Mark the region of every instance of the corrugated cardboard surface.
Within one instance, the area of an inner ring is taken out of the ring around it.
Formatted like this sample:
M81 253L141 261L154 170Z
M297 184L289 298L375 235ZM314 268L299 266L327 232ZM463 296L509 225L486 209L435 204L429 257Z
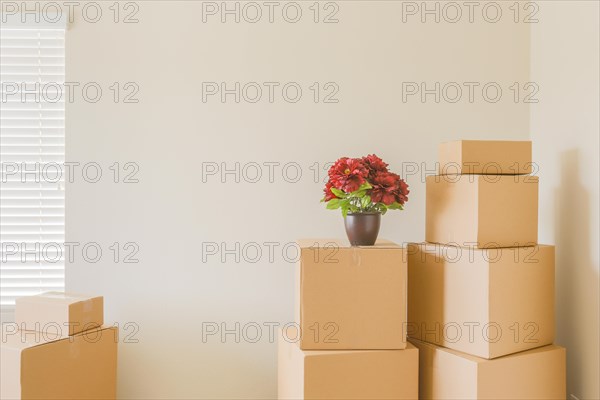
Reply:
M510 175L519 174L528 174L532 172L532 141L493 141L471 140L461 140L439 144L439 174L506 174Z
M492 249L472 249L423 243L408 245L408 333L411 337L440 345L484 358L492 358L550 344L554 341L554 247L545 245L531 247Z
M304 353L299 349L298 344L286 340L280 330L278 345L278 399L304 399ZM295 334L288 337L296 337Z
M507 176L469 175L455 175L441 176L426 177L426 241L431 242L464 246L474 246L479 248L529 246L537 243L538 203L538 178L524 175Z
M406 321L406 250L388 241L378 242L375 246L361 247L348 247L337 241L329 241L333 245L327 246L327 240L317 240L299 241L301 252L300 260L297 266L296 299L296 316L302 331L301 349L403 349L406 345L404 325Z
M96 329L60 339L37 332L18 331L17 333L4 333L1 355L1 391L3 399L116 399L116 379L118 330L113 327Z
M532 176L515 176L489 177L479 176L479 185L478 214L479 220L478 227L479 231L477 241L484 245L480 247L503 247L524 246L536 244L538 239L538 177Z
M475 358L463 357L458 357L454 353L442 351L438 351L439 347L415 340L409 338L409 342L418 348L419 352L419 399L454 399L458 400L477 399L477 363L473 361Z
M555 345L550 345L521 353L518 353L478 364L478 398L491 400L500 398L507 399L566 399L566 349ZM502 380L498 377L507 377Z
M11 324L2 324L2 341L0 345L0 399L21 399L21 359L22 351L28 348L36 346L40 346L60 339L60 335L54 335L50 333L43 334L40 332L28 332L18 331L15 326L11 326Z
M490 320L495 322L503 328L502 339L490 346L490 354L492 358L511 353L553 343L555 336L555 247L548 245L538 245L528 248L493 250L488 250L488 259L492 260L498 256L494 254L502 254L498 261L489 263L490 278L489 285L489 298ZM507 336L512 340L503 340Z
M410 344L403 350L303 351L295 344L280 338L279 347L279 359L278 398L283 399L416 399L418 395L418 350Z
M413 339L409 341L419 349L419 369L420 379L419 394L421 399L526 399L566 399L566 351L562 347L551 345L509 355L493 360L487 360Z
M445 177L429 176L426 180L426 240L430 242L447 243L453 243L458 244L465 241L471 243L477 241L478 231L478 179L471 177L453 177L451 181Z
M56 327L60 327L63 336L72 335L103 325L103 296L92 297L73 293L49 292L39 295L23 297L16 299L15 320L21 329L33 331L50 331L54 332Z

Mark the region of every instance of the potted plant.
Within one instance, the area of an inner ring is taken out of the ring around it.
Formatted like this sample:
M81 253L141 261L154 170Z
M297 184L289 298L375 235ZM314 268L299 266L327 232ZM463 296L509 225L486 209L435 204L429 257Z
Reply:
M400 176L387 170L388 164L373 154L360 158L353 158L343 157L337 160L328 171L329 179L324 188L325 196L321 201L326 203L327 209L341 209L345 224L345 230L352 246L369 246L375 243L379 231L381 215L390 210L402 210L409 194L408 185Z

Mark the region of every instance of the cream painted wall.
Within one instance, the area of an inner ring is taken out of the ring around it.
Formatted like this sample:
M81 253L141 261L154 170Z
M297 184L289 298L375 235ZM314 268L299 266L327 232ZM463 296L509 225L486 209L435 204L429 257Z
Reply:
M514 22L506 7L500 23L487 22L476 12L474 22L420 22L419 16L402 21L402 2L339 2L338 24L313 23L309 3L301 2L305 18L295 24L284 22L278 13L274 23L221 23L212 18L202 23L202 3L188 1L166 2L139 2L138 24L115 24L110 17L93 24L78 17L67 34L67 81L100 83L106 95L97 103L76 101L67 107L67 161L83 163L94 161L103 167L103 178L97 183L87 183L79 177L67 185L67 242L98 242L104 253L99 263L84 262L79 252L67 268L67 290L105 294L107 320L138 325L137 343L121 343L119 358L119 398L273 398L276 394L276 347L265 334L257 343L236 342L231 334L223 344L214 336L202 341L203 322L226 322L229 328L250 323L289 322L293 317L292 265L281 257L281 246L299 237L343 237L342 217L319 204L322 183L315 182L311 167L316 161L320 166L343 155L357 156L374 152L389 161L393 169L400 170L403 162L425 163L433 171L438 142L459 138L522 139L529 138L529 104L514 101L509 86L529 82L529 25ZM273 103L202 102L202 81L223 82L299 82L305 91L302 100L292 104L278 99ZM303 176L296 184L284 181L278 169L272 184L265 178L257 183L221 181L213 177L202 183L202 162L299 163ZM402 103L402 82L436 83L497 82L504 92L497 104L483 100L479 88L471 104L465 92L457 103L412 100ZM401 242L424 240L424 185L419 175L406 176L412 192L405 212L385 215L381 236ZM250 243L280 242L273 263L264 256L258 263L235 262L230 255L223 264L215 255L202 262L202 242ZM336 82L340 89L335 104L313 103L308 87L314 82ZM108 85L133 81L139 85L138 104L113 103ZM110 164L132 162L139 164L138 183L114 184ZM114 263L111 243L138 243L138 264Z
M599 3L584 1L542 2L539 23L531 26L531 80L537 82L542 89L539 103L531 106L531 136L534 146L534 158L540 166L540 241L556 244L557 264L557 306L557 343L567 347L568 371L568 393L580 399L600 399L599 336L599 224L599 124L599 35Z

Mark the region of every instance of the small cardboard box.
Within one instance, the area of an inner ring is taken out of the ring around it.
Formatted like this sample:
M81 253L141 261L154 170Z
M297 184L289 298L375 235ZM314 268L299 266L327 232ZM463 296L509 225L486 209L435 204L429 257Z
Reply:
M116 377L118 332L116 327L95 328L72 336L63 337L58 334L54 335L48 332L26 331L18 330L15 324L3 324L2 329L2 341L0 355L0 398L5 399L116 399Z
M426 177L426 241L466 247L474 246L478 248L528 246L538 243L538 177L523 175L510 176L506 175L437 175Z
M489 359L553 343L555 331L554 307L555 273L555 255L553 246L541 245L526 247L491 249L472 249L426 243L408 245L408 336L484 358Z
M454 174L478 174L509 175L528 174L532 173L532 141L495 141L473 140L461 140L441 143L439 149L439 175Z
M487 360L412 339L409 341L419 349L419 399L513 399L517 400L530 399L566 399L566 350L560 346L551 345L521 352L492 360Z
M404 327L406 320L406 282L407 266L406 249L388 241L380 240L374 246L350 247L338 240L313 239L299 241L300 255L296 270L296 321L301 329L300 348L305 349L337 349L344 350L367 349L402 349L406 347L406 337Z
M61 336L73 335L83 331L96 328L103 324L103 296L92 297L78 294L58 292L48 292L39 295L16 298L15 320L21 330L38 331L55 331L57 326L61 328Z
M288 339L280 336L278 352L278 399L304 399L418 399L418 350L410 344L403 350L348 350L326 351L320 350L304 351Z

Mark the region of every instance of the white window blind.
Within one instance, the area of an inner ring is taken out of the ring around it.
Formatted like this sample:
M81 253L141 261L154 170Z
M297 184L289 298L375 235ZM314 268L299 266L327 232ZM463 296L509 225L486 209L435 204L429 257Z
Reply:
M0 77L2 98L0 104L0 159L1 167L0 198L0 236L2 241L0 272L0 300L2 309L7 310L14 306L14 298L54 290L64 290L64 231L65 211L64 180L65 142L65 105L64 92L65 70L65 29L40 29L21 27L14 28L3 26L0 30Z

